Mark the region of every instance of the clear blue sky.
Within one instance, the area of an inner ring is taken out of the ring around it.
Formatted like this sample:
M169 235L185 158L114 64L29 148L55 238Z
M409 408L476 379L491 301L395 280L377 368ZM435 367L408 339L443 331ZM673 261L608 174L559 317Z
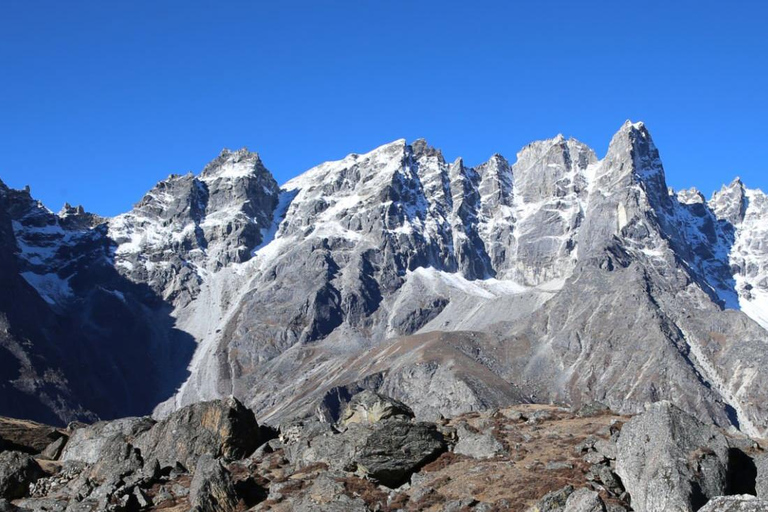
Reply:
M768 190L766 127L768 104L768 1L546 1L320 1L63 1L11 0L0 4L0 178L15 188L30 183L34 195L56 211L66 200L107 216L127 210L156 182L171 173L197 172L224 147L256 150L280 183L322 161L368 150L395 139L424 137L451 158L462 156L472 165L498 151L511 160L524 144L562 132L588 143L602 156L612 135L627 118L645 121L660 148L671 187L699 186L707 194L739 174L749 186Z

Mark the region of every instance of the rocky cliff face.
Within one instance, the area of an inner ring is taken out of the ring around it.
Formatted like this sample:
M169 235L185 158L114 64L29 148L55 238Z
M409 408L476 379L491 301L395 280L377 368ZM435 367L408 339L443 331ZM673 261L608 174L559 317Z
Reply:
M12 227L3 246L16 266L12 272L54 320L98 324L100 339L111 348L86 364L120 369L126 380L122 408L141 372L116 358L125 344L136 350L132 365L143 357L162 392L148 393L134 407L158 404L157 417L199 400L235 395L272 423L312 413L332 418L350 395L365 388L386 393L406 403L422 419L524 402L582 403L599 398L621 413L639 413L648 402L672 399L696 416L762 436L768 427L764 375L768 321L768 201L762 192L748 189L738 180L707 201L697 190L669 191L657 148L642 123L627 123L618 131L602 161L584 144L561 136L525 146L512 165L499 154L477 167L449 161L424 141L395 141L368 153L318 165L279 188L256 154L224 151L198 175L171 176L148 193L130 213L103 220L75 208L54 215L22 192L6 190L9 200L3 211ZM132 318L131 324L152 327L152 335L128 344L116 311L83 317L95 294L110 294ZM103 416L116 414L97 403L86 405L78 391L57 416L67 420L85 411ZM68 382L82 379L66 369Z

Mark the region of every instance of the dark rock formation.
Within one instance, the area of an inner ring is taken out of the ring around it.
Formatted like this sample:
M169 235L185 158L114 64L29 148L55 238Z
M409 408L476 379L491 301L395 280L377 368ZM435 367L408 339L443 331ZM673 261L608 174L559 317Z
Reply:
M199 403L181 409L153 426L138 437L134 444L145 454L149 454L158 460L162 466L173 466L178 463L189 469L193 469L202 455L209 455L227 460L236 460L248 456L260 445L260 430L252 411L233 398L223 400Z
M190 504L194 512L234 512L238 501L235 489L229 472L220 462L209 455L202 455L198 460L194 473L194 477L191 483L189 494Z
M0 454L0 498L11 500L23 497L28 493L29 485L41 478L44 474L37 462L28 455L20 452L10 451L5 451Z

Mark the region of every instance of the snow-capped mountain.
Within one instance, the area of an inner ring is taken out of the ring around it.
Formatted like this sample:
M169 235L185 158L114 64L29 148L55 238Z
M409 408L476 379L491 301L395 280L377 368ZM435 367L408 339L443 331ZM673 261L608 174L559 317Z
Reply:
M459 159L451 163L423 140L391 142L370 152L319 165L278 187L256 153L225 151L198 175L172 176L158 184L128 213L104 220L71 206L54 215L24 192L0 188L2 222L9 225L1 249L14 263L13 280L34 295L53 323L76 320L91 341L107 346L74 367L66 353L45 356L44 362L23 363L37 353L36 344L25 345L11 318L2 347L22 346L13 353L19 363L2 374L14 389L37 399L62 420L87 415L111 416L156 407L157 416L194 401L234 394L259 411L259 417L272 422L307 414L333 417L344 398L359 388L375 388L406 402L423 418L529 401L576 403L597 398L621 412L638 412L649 402L671 398L696 414L756 435L768 432L765 366L768 348L768 199L737 180L707 201L697 190L670 191L656 146L642 123L626 123L615 135L603 160L581 142L560 136L525 146L512 165L499 154L472 168ZM41 397L41 386L21 385L14 372L23 367L43 375L49 366L64 376L45 391L61 404L54 410ZM121 375L121 397L112 408L86 396L85 387L99 385L111 371ZM152 334L127 341L125 313ZM94 294L115 298L115 305L100 313L83 306L101 304ZM46 332L45 341L55 347L60 335ZM118 358L125 345L131 345L131 359ZM133 385L142 399L130 397Z

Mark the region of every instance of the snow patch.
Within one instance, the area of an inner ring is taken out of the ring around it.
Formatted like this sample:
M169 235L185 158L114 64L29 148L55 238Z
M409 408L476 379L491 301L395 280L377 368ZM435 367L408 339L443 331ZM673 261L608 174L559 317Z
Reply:
M748 315L753 320L763 327L768 332L768 292L761 290L757 290L753 289L751 292L751 298L749 299L743 296L739 296L739 304L741 311Z
M54 273L39 274L32 272L24 272L20 274L39 294L45 301L52 305L56 305L73 296L73 292L69 284L69 278L63 279Z
M494 278L479 280L469 280L457 273L451 273L435 269L431 267L421 267L407 273L407 278L415 278L420 279L428 283L433 287L437 287L441 285L457 290L465 294L488 299L492 299L500 296L518 294L528 291L530 288L510 280L498 280Z
M280 224L285 217L288 209L291 203L299 191L295 190L281 190L278 197L278 203L274 211L272 221L269 226L261 229L261 243L252 250L251 255L255 256L260 253L263 257L268 251L261 251L274 241L278 232Z

